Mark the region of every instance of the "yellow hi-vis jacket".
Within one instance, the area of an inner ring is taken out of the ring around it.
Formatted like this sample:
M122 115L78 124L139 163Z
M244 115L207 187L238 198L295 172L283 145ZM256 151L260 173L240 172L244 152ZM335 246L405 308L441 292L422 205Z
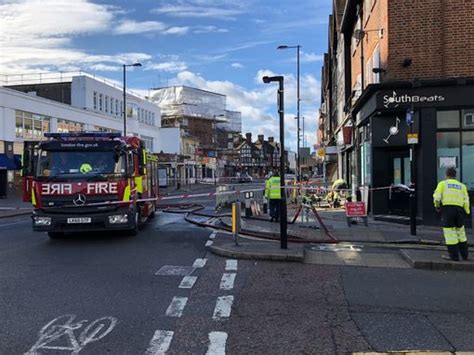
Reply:
M265 197L269 199L281 199L281 186L280 188L281 182L280 177L276 176L273 176L266 180L265 187Z
M448 179L440 182L439 183L433 195L435 209L436 208L449 205L454 206L458 206L463 208L468 215L470 212L470 206L469 197L466 186L455 179Z

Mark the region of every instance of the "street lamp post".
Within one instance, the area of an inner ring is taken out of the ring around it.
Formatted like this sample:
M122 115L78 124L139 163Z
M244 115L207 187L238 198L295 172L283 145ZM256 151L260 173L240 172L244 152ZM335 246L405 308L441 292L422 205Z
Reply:
M281 45L276 48L279 49L297 49L297 175L297 182L301 181L300 160L300 100L300 53L301 45L295 45L291 46L285 45Z
M123 110L123 114L124 126L123 135L126 136L126 131L127 125L126 120L127 116L126 107L127 109L126 100L126 68L129 67L140 67L143 65L140 63L134 63L132 64L123 64Z
M266 76L262 78L264 83L277 82L279 83L278 98L278 107L280 128L280 183L281 187L280 214L280 227L281 249L287 249L287 210L286 201L285 178L285 162L286 164L284 145L284 76L276 76L270 77Z

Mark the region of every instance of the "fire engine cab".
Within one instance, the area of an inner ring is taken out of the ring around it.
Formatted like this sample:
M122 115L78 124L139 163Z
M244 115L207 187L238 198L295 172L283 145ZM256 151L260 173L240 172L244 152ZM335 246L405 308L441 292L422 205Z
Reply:
M137 234L139 226L149 218L154 217L158 196L158 162L156 157L146 151L143 141L137 137L124 137L117 133L89 132L77 132L73 133L46 133L44 142L26 142L23 157L23 180L24 200L32 203L34 210L32 217L34 231L48 232L50 238L58 238L63 236L65 232L116 230L125 230L133 235Z

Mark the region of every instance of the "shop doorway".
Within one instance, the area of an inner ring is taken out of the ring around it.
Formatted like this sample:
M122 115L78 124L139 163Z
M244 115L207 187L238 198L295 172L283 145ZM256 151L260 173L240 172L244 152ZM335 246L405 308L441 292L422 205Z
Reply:
M389 213L394 215L409 216L410 208L409 192L407 189L411 184L411 170L410 159L408 150L391 152L390 162L391 172L391 183L393 187L389 196Z

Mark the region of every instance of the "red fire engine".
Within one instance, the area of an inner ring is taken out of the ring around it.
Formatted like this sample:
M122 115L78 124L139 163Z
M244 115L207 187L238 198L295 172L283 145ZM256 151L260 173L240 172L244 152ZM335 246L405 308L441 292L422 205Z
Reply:
M123 137L118 133L88 132L44 134L47 140L39 142L26 142L23 158L23 170L24 200L32 203L34 210L32 217L34 231L47 231L51 239L63 236L65 232L84 231L126 230L134 236L138 231L139 226L154 215L158 196L158 170L156 157L147 153L142 140L136 137Z

